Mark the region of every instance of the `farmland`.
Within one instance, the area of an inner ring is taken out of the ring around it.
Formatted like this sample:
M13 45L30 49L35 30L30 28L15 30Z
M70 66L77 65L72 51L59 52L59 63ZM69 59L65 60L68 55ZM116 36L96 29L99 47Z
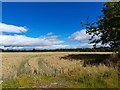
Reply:
M109 62L112 52L6 52L2 53L2 73L3 79L2 88L118 88L118 71L117 67L111 66L111 63Z

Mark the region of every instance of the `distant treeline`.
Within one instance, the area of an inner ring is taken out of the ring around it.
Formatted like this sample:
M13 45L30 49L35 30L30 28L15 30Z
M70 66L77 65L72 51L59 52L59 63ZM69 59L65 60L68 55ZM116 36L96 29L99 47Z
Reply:
M107 47L102 47L98 48L83 48L69 49L46 49L40 50L36 49L28 50L14 50L6 49L8 50L1 49L2 52L113 52L113 50L111 48Z

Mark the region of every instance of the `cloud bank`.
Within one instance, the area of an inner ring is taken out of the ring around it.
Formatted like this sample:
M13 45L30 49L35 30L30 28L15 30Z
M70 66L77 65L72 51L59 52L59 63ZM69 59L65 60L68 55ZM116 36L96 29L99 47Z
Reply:
M28 36L22 35L0 35L0 44L3 46L48 46L52 45L59 44L63 43L63 41L56 39L59 37L55 36L46 36L38 38L26 37Z
M26 32L27 30L27 28L19 26L12 25L1 23L0 24L0 32L3 33L1 32L13 33L17 33Z
M3 24L5 23L0 23L0 31L1 33L5 32L9 33L9 34L5 35L7 34L1 34L0 37L0 46L4 48L19 48L17 49L27 47L33 47L31 48L36 47L41 47L39 48L49 47L55 47L55 45L62 44L64 41L58 39L58 36L52 34L54 33L51 32L47 34L48 35L38 37L36 38L30 37L23 35L17 35L17 33L19 33L26 32L27 30L27 28L13 25ZM14 33L16 34L12 35L10 33Z
M69 48L67 49L72 48L92 48L93 46L93 44L89 44L89 40L91 37L90 35L86 34L86 33L85 29L75 32L68 37L71 41L72 40L71 42L77 41L79 43L77 44L72 44L72 43L68 45L69 44L65 44L65 41L61 40L59 40L59 37L52 32L47 33L45 36L41 36L36 38L25 36L27 35L23 35L20 33L26 32L29 30L26 27L11 25L6 24L2 23L0 23L0 32L4 34L1 34L0 37L0 48L5 49L34 49L32 48L39 49L54 49ZM18 34L19 32L19 36ZM5 34L6 33L8 34Z

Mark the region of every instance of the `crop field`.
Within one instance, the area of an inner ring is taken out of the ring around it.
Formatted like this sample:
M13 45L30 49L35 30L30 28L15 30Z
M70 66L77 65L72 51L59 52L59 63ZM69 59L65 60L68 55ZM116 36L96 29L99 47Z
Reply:
M0 84L0 88L2 84L2 88L118 88L118 71L117 67L111 66L111 63L109 62L112 52L5 52L3 53L2 54L2 77L3 81L1 85Z

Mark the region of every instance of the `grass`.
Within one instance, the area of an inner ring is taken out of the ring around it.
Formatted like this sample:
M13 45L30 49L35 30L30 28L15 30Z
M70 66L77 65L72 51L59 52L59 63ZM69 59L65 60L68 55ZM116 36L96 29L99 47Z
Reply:
M23 73L29 73L30 72L29 68L28 68L24 66L28 64L28 60L23 60L20 64L18 69L17 72L18 70L17 75L19 75Z
M0 84L0 90L2 89L2 84Z
M98 53L94 55L93 56L93 52L90 56L89 52L88 54L81 54L73 52L74 53L57 53L53 52L55 53L20 53L22 54L14 53L4 53L3 56L3 66L4 70L3 75L4 73L2 87L5 88L118 88L118 72L119 74L117 67L113 66L110 65L113 64L109 62L111 56L110 54L106 54ZM7 77L9 76L13 76L16 74L10 72L17 72L16 77L12 78ZM14 60L11 59L11 57L13 54ZM19 61L15 63L11 61L15 61L15 60ZM10 69L5 67L13 67ZM118 58L112 57L114 58L114 60Z
M107 76L105 76L106 73L103 74L103 75L100 73L93 75L84 74L75 76L73 80L75 80L73 81L77 83L76 84L72 84L71 82L71 86L67 86L70 87L74 88L76 85L80 88L114 88L118 87L118 78L116 76L117 74L116 72L116 75L113 75L107 74ZM111 73L113 72L108 72Z
M32 75L26 75L26 74L19 76L14 80L7 80L3 82L3 87L6 88L19 88L17 87L26 88L35 88L33 87L42 88L61 88L59 87L64 88L118 88L118 83L117 85L118 81L117 81L118 79L116 75L118 74L115 71L114 73L110 71L108 72L107 72L103 74L99 73L100 74L95 74L91 75L85 74L77 75L74 73L75 75L74 76L70 76L64 75L57 77L59 76L54 77L52 76L48 76L34 75L36 76ZM108 73L113 73L111 74Z

